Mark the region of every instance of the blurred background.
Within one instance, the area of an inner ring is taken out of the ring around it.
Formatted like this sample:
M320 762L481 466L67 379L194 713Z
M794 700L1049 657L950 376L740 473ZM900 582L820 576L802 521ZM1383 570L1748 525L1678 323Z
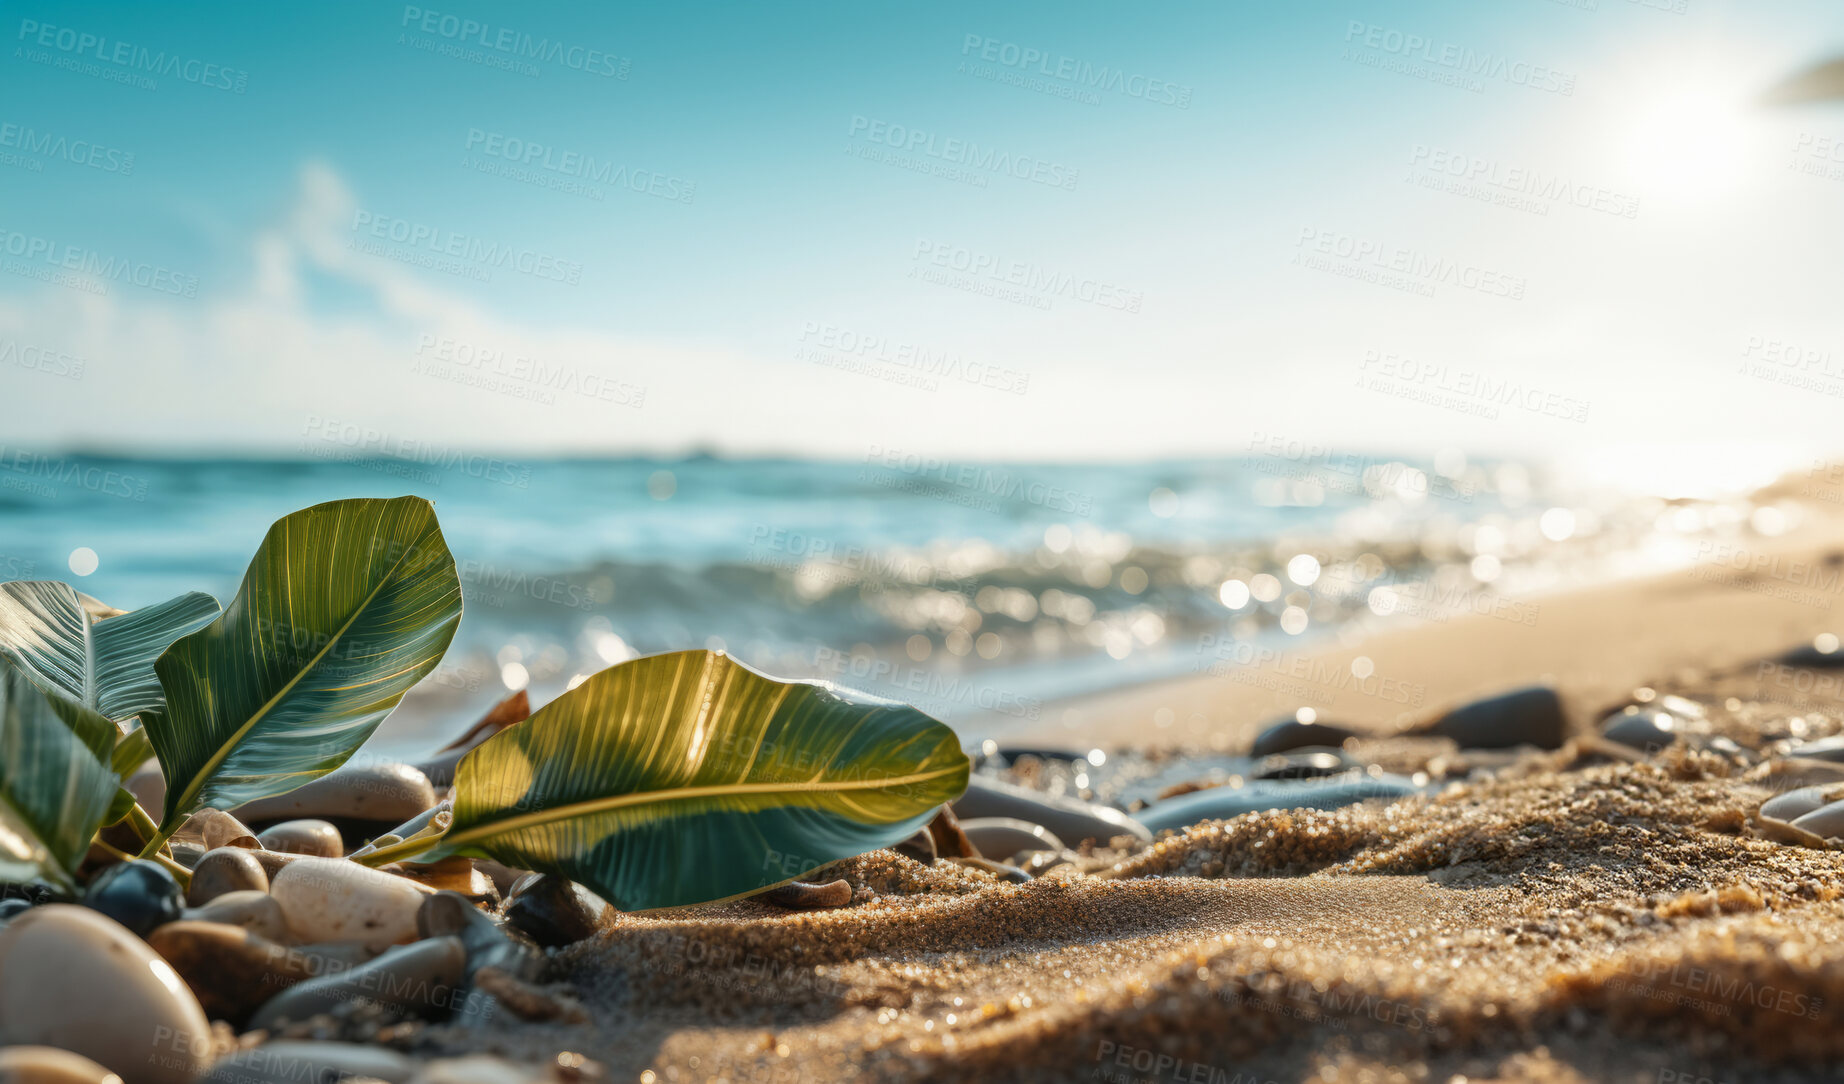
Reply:
M1524 605L1543 594L1693 561L1717 540L1796 530L1804 501L1844 499L1828 469L1844 382L1836 238L1844 235L1844 111L1812 72L1844 39L1835 4L1658 0L1366 3L986 6L502 5L419 5L9 4L0 91L0 578L61 579L128 609L197 587L227 600L271 520L322 499L414 493L433 499L461 569L467 616L448 660L381 734L407 748L521 686L542 699L634 653L712 645L778 675L823 677L921 705L973 737L1053 721L1070 698L1236 662L1239 652Z

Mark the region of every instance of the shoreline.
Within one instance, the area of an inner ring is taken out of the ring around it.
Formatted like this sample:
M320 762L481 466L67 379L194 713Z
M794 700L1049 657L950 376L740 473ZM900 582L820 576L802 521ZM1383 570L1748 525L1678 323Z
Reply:
M1577 725L1623 702L1634 687L1681 672L1724 669L1809 645L1826 631L1844 635L1844 507L1807 500L1807 521L1781 537L1750 539L1728 551L1768 562L1769 572L1753 574L1711 562L1534 598L1508 600L1516 619L1473 613L1371 633L1351 643L1316 643L1295 652L1265 649L1250 663L1240 648L1212 657L1212 672L1050 702L1038 723L993 727L1008 743L1083 743L1105 749L1243 751L1263 727L1309 706L1319 719L1384 737L1460 704L1526 684L1556 685ZM1369 677L1357 678L1351 664L1368 658Z

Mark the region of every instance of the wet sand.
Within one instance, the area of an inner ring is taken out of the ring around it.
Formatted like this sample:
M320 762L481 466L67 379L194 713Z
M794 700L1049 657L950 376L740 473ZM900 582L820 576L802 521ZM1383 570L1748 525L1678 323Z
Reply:
M849 907L795 914L752 901L619 919L611 929L561 955L557 989L582 1003L575 1023L492 1020L483 1028L408 1028L385 1037L416 1052L494 1051L534 1061L571 1050L617 1081L1048 1080L1164 1081L1811 1080L1844 1062L1844 854L1759 839L1749 817L1768 792L1755 761L1777 741L1844 732L1843 671L1796 671L1756 661L1830 630L1838 615L1811 598L1686 572L1546 602L1534 627L1483 618L1413 629L1345 651L1427 684L1429 706L1549 676L1583 714L1624 701L1640 685L1701 704L1708 730L1751 751L1740 757L1678 745L1641 762L1536 750L1469 761L1449 745L1379 736L1353 750L1393 769L1452 773L1435 796L1328 812L1254 813L1146 844L1122 840L1020 887L944 862L929 868L882 851L828 869L855 886ZM1099 700L1083 708L1083 726L1125 745L1241 750L1260 723L1295 706L1274 691L1214 678ZM1839 518L1824 510L1773 549L1823 563L1839 546ZM1321 715L1387 732L1410 717L1355 699ZM1177 704L1181 722L1154 729L1151 713Z

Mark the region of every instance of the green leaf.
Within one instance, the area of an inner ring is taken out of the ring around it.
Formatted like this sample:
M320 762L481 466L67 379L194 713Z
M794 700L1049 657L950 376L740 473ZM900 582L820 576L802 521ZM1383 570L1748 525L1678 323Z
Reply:
M781 883L827 863L902 841L965 789L971 767L953 731L914 708L812 682L781 682L754 672L720 652L688 651L628 661L594 675L520 724L490 738L461 761L457 773L454 820L436 853L485 856L519 868L554 872L586 885L623 910L643 910L727 899Z
M48 581L13 581L0 584L0 652L16 661L41 687L114 720L159 710L165 702L154 669L155 659L174 641L199 629L219 615L219 603L208 594L192 592L152 606L124 613L102 605L65 583Z
M26 882L38 876L68 889L118 789L118 780L106 762L117 729L108 719L88 709L45 692L12 659L0 658L0 882Z
M453 636L463 607L455 564L428 500L408 498L338 500L293 513L274 523L254 557L236 596L219 620L172 645L154 665L166 695L168 710L143 721L169 787L161 834L171 833L190 813L208 806L226 810L257 799L283 794L344 764L413 685L437 665Z

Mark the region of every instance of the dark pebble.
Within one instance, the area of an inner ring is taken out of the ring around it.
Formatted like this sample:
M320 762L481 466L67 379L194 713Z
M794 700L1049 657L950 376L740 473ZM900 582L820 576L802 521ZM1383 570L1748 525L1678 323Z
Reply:
M1602 722L1601 735L1608 740L1651 754L1656 753L1670 746L1677 739L1680 722L1669 713L1655 708L1629 708L1608 717Z
M1180 830L1206 821L1232 818L1249 812L1296 809L1332 810L1374 798L1393 800L1422 793L1408 778L1390 775L1372 776L1358 775L1308 781L1260 782L1238 787L1221 786L1198 791L1156 804L1140 812L1140 821L1153 831Z
M503 927L476 907L465 895L451 891L443 891L430 896L423 904L417 915L418 933L423 938L453 936L460 939L467 953L464 981L470 984L481 967L495 967L523 981L535 980L544 967L545 958L541 950L528 939Z
M1423 733L1450 738L1463 748L1495 749L1529 745L1548 750L1560 749L1567 730L1565 711L1556 690L1548 686L1531 686L1486 699L1477 701L1451 711L1426 728Z
M1346 740L1358 737L1356 732L1337 725L1321 723L1305 723L1290 718L1271 724L1259 734L1251 746L1250 755L1260 757L1300 749L1317 747L1331 749L1339 748Z
M601 927L608 904L587 889L564 878L540 874L521 879L506 902L504 913L507 922L544 947L557 947L581 941L597 932Z
M109 917L143 938L159 925L179 919L184 908L184 894L176 879L159 863L146 860L133 860L110 867L97 876L88 887L83 901L86 906Z
M33 906L31 901L17 897L0 898L0 922L5 922L28 910Z

